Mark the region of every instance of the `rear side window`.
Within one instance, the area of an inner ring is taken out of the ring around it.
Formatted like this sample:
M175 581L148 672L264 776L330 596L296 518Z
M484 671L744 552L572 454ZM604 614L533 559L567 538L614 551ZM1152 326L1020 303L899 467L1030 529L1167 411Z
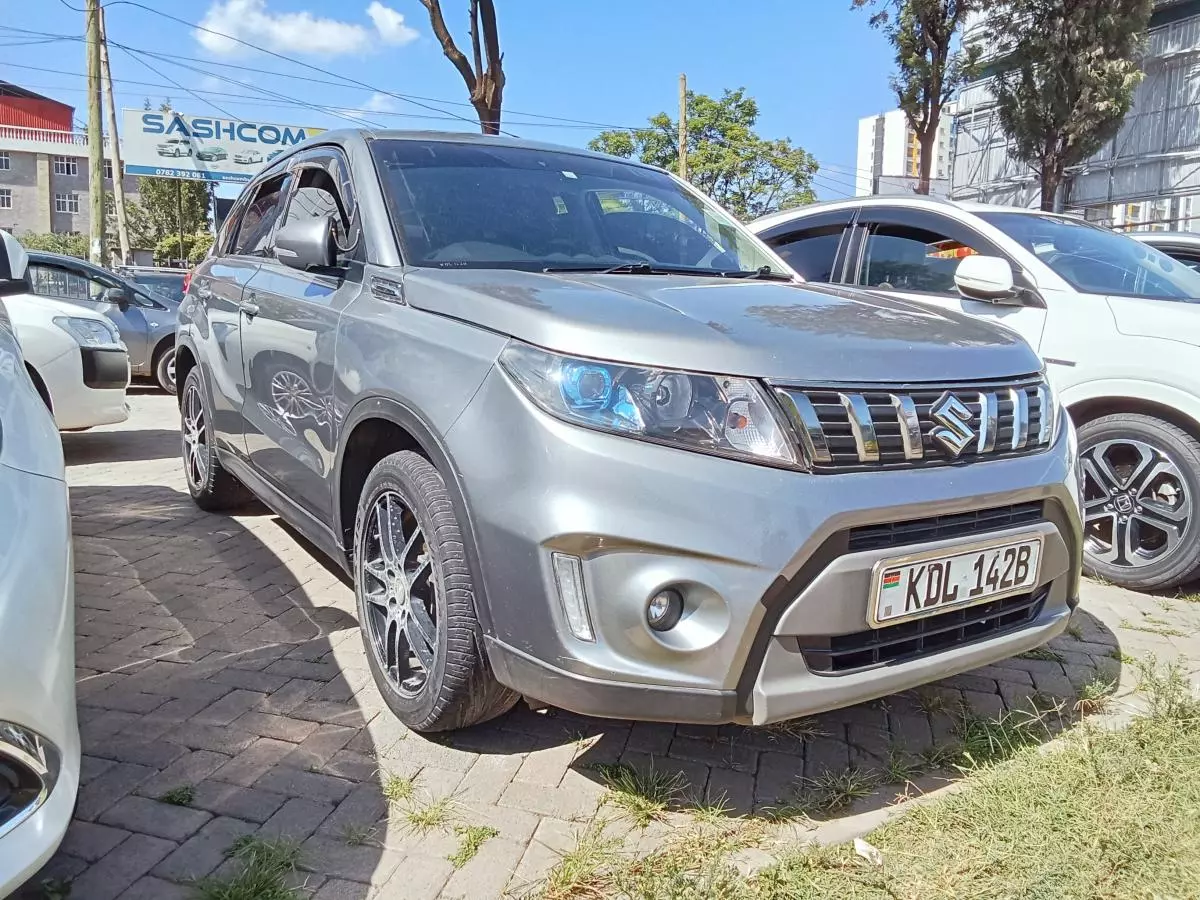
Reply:
M860 285L864 286L915 292L948 293L955 291L954 275L960 259L977 252L974 248L953 240L944 235L918 228L894 225L880 225L868 237Z
M283 200L286 195L286 175L265 182L259 187L254 199L246 208L238 224L231 251L234 255L266 256L268 251L274 226L281 212Z
M844 229L842 225L832 225L783 235L769 242L791 268L806 280L813 282L835 282L834 266Z

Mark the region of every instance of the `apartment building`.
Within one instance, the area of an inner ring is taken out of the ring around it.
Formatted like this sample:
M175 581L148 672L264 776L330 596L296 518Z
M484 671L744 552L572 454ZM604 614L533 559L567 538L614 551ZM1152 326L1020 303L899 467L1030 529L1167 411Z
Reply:
M74 128L74 107L0 80L0 228L18 235L27 232L89 233L90 228L88 146L86 132ZM136 200L137 178L127 176L124 180L126 195ZM110 161L105 160L105 187L111 192L113 175Z
M897 109L860 119L858 128L856 194L860 196L878 194L912 193L919 181L920 145L902 110ZM948 185L950 154L950 137L953 108L951 104L944 112L938 131L937 157L931 170L932 193L943 192Z

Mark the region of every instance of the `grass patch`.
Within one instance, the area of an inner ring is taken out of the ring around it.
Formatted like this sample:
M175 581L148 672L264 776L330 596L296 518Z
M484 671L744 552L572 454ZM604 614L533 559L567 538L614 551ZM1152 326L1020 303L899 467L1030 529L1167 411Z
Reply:
M962 750L959 746L943 745L934 745L918 751L918 758L926 769L932 771L938 771L947 769L956 764L962 757Z
M198 900L301 900L301 891L287 885L286 878L294 872L300 855L299 847L292 842L264 840L253 836L242 836L231 846L228 855L242 864L234 875L224 878L207 877L196 882L194 888Z
M38 886L36 896L37 900L68 900L71 890L71 880L59 878L50 878L42 881Z
M814 777L801 780L794 807L806 815L827 815L844 809L857 800L871 795L880 785L880 776L875 772L852 765L843 770L826 772Z
M638 826L643 828L666 812L670 805L680 800L687 786L683 776L680 772L669 773L657 770L652 765L647 769L640 769L624 764L601 764L595 768L608 790L604 802L618 809Z
M913 757L897 745L891 745L888 750L883 776L886 783L891 784L904 784L921 774L921 767Z
M926 715L949 714L954 712L951 703L944 694L926 690L922 690L915 693L916 704Z
M415 792L415 780L390 773L385 779L382 788L383 797L390 803L399 803L411 799Z
M190 807L195 800L195 789L193 785L181 785L168 790L159 796L159 801L170 805Z
M1192 692L1187 677L1178 661L1161 667L1152 653L1137 663L1139 681L1138 690L1147 698L1148 714L1149 718L1191 722L1200 721L1200 701Z
M1116 681L1097 677L1084 685L1080 690L1074 707L1077 712L1086 715L1103 712L1111 702L1111 696L1116 688Z
M1113 659L1118 661L1125 665L1137 665L1137 659L1131 655L1121 651L1117 646L1109 650L1108 656Z
M1200 603L1200 592L1195 592L1191 593L1181 593L1177 595L1175 599L1185 602L1192 603Z
M454 799L450 796L445 796L421 805L412 806L404 812L404 817L410 827L419 832L425 832L446 826L451 822L454 805Z
M362 846L372 843L377 833L377 829L373 825L348 824L342 830L341 834L344 841L348 846Z
M1048 722L1048 712L1041 706L1036 695L1031 700L1032 710L1028 712L1021 710L1010 711L993 720L971 715L963 716L956 729L957 735L961 742L959 767L965 771L980 768L1012 757L1025 748L1048 740L1052 735Z
M459 839L459 847L457 851L447 858L456 869L460 868L472 859L477 854L480 847L489 839L498 836L499 831L493 827L478 825L470 825L468 826L457 826L454 830Z
M605 867L610 865L620 846L620 840L607 834L605 823L600 820L592 820L580 835L574 847L562 855L559 862L548 875L539 894L545 900L568 900L574 898L604 896L591 890L594 882L598 880Z
M777 740L787 738L802 742L828 735L828 733L815 718L799 718L762 726L762 730L766 732L769 738Z
M1018 655L1017 658L1022 659L1048 661L1061 663L1065 659L1061 654L1046 646L1041 646L1025 652Z
M1084 638L1084 632L1082 626L1072 621L1065 630L1065 633L1069 635L1077 641L1082 641Z
M1183 631L1165 624L1156 624L1153 617L1147 617L1148 624L1138 624L1126 619L1122 619L1119 625L1123 629L1171 637L1184 637L1188 635Z

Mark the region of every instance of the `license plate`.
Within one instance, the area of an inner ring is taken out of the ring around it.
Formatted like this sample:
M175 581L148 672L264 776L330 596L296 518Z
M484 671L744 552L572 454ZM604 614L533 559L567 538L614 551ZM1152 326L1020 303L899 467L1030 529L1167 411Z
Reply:
M960 607L1026 592L1038 582L1043 538L1037 535L976 544L949 552L943 551L882 560L875 566L869 610L870 624L875 627L938 613L950 607Z

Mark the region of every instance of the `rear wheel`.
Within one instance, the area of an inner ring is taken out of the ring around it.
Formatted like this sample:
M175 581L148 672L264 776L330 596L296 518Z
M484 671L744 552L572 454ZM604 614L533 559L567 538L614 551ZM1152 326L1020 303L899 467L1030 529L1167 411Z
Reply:
M465 554L462 534L440 473L426 460L413 452L399 452L382 459L370 473L360 498L355 527L354 581L361 629L372 675L385 701L403 723L419 733L464 728L508 712L519 697L496 680L487 662L482 631L475 610L475 590Z
M207 406L200 368L194 366L185 380L180 404L181 416L182 455L189 492L197 506L207 511L217 511L245 505L253 498L250 492L230 474L222 468L216 452L213 428Z
M1110 415L1088 422L1079 429L1080 461L1083 477L1085 532L1085 567L1088 573L1131 589L1148 590L1176 587L1200 573L1200 442L1174 425L1148 415Z

